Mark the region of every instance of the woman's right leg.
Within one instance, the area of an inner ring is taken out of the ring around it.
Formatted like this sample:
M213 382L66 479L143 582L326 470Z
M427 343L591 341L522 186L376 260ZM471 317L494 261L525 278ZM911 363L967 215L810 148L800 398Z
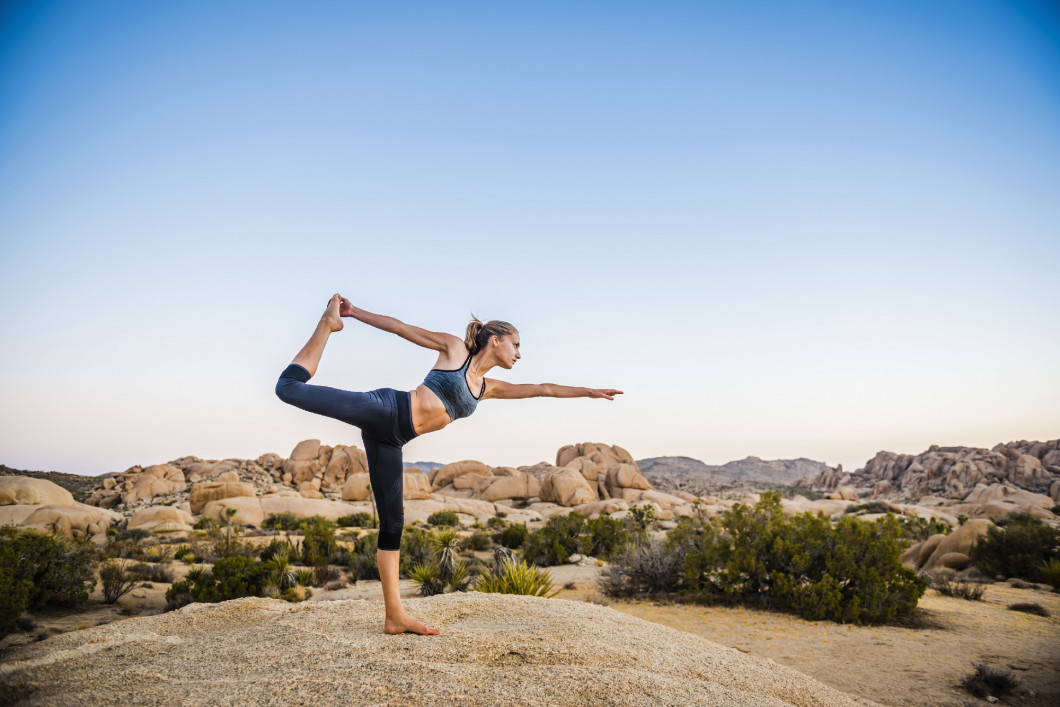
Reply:
M315 375L322 354L331 333L341 330L344 325L339 314L342 297L336 293L330 300L325 312L322 316L309 340L294 358L292 363L301 366L309 372L310 376Z

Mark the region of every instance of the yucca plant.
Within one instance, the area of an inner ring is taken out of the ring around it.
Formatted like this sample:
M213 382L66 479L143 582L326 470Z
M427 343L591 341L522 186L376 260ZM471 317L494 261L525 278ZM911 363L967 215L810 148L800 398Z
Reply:
M291 550L290 546L280 545L275 548L271 558L266 563L271 578L279 590L285 590L298 583L298 577L295 569L290 564Z
M470 583L472 578L470 568L466 562L457 559L453 572L448 578L445 584L450 591L465 591Z
M1040 578L1046 583L1052 586L1055 591L1060 591L1060 559L1055 558L1051 558L1041 562L1038 566L1039 574Z
M431 596L442 593L445 587L445 581L441 579L440 572L438 565L431 561L424 563L419 563L413 566L409 573L409 578L418 588L422 596Z
M441 578L446 582L452 576L456 568L457 562L458 541L455 528L450 527L438 529L431 537L431 545L436 555L436 559Z
M498 576L483 573L474 587L475 591L490 593L514 594L546 597L554 597L558 590L552 591L553 584L549 570L533 566L528 566L524 560L517 562L505 562Z

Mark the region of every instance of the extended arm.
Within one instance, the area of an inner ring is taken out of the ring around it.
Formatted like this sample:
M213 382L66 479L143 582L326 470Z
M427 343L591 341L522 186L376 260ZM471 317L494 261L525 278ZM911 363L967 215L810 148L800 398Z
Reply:
M343 297L341 304L340 314L344 317L351 317L384 331L396 334L415 344L435 351L446 352L453 343L458 343L462 345L462 341L453 335L441 332L433 332L422 328L407 324L393 317L372 313L355 306Z
M574 398L579 397L602 398L613 400L615 395L622 394L623 391L612 389L596 389L584 387L567 386L549 383L539 384L514 384L487 378L487 388L483 398L512 399L539 397Z

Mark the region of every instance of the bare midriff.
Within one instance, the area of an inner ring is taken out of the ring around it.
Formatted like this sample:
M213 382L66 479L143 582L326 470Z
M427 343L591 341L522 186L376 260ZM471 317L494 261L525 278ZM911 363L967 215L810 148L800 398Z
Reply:
M452 422L442 400L426 386L422 384L410 392L411 413L413 428L417 435L440 430Z

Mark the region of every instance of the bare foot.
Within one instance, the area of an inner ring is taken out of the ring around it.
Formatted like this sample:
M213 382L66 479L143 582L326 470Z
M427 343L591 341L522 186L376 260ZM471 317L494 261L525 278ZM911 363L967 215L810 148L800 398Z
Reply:
M339 313L342 299L341 295L335 294L329 301L327 308L321 320L327 324L331 332L343 330L344 324Z
M424 635L435 635L440 634L440 629L429 627L407 616L402 619L396 620L387 617L385 621L384 628L385 633L390 634L398 634L408 632Z

